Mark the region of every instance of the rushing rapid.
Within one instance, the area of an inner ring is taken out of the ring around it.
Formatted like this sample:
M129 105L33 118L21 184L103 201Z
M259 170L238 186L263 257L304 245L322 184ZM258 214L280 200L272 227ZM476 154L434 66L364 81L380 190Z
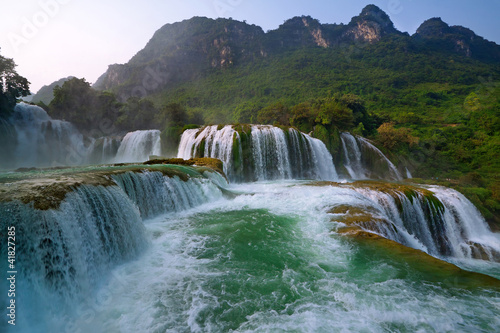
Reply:
M65 200L59 210L35 211L28 206L13 203L2 206L2 211L19 217L19 224L27 234L22 243L31 248L20 248L18 253L24 253L24 282L19 299L19 328L22 332L83 331L103 332L126 331L294 331L304 332L359 331L427 331L494 330L500 323L496 315L500 301L500 292L495 289L472 289L466 292L459 287L459 278L435 280L440 268L430 274L379 249L350 241L336 232L343 224L332 219L331 208L340 205L359 207L383 215L403 233L403 228L384 195L352 186L312 185L294 181L233 185L229 186L221 178L191 177L188 181L162 176L158 171L114 175L115 186L107 187L82 186ZM478 219L479 213L469 207L466 199L443 188L431 189L447 209L441 212L446 219L457 214L454 210L464 210L453 222L467 229L467 219ZM472 259L461 252L468 266L500 278L499 264ZM499 247L498 238L484 225L470 234L471 239ZM407 237L426 251L425 239L407 228ZM221 194L229 191L239 195L226 197Z
M499 291L478 290L465 292L456 286L456 280L433 281L416 269L375 249L355 245L336 235L337 224L332 222L325 208L333 203L359 200L359 193L353 190L330 187L318 188L288 183L232 186L243 195L233 200L222 199L191 210L160 216L144 223L152 244L142 257L113 271L113 276L100 291L95 303L87 304L75 318L74 325L86 331L175 331L209 332L232 331L240 332L265 331L329 332L336 331L428 331L433 332L471 330L494 331L500 323L496 315L500 298Z

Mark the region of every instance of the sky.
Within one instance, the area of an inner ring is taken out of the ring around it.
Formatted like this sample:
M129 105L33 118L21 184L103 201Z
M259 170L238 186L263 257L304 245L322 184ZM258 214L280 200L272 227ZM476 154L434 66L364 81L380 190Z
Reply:
M61 78L69 76L84 78L93 84L110 64L125 63L145 46L155 31L165 24L177 22L196 16L232 18L262 27L264 31L275 29L286 20L295 16L309 15L323 23L348 23L352 17L358 15L367 4L375 4L388 14L398 30L413 34L422 22L433 17L440 17L449 25L463 25L481 36L500 45L500 0L309 0L140 0L22 0L18 1L0 0L0 55L13 59L17 65L17 72L29 80L32 92Z

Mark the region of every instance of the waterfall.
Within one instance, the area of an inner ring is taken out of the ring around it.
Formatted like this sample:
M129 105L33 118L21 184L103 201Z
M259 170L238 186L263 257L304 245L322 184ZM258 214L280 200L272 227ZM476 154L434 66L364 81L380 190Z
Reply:
M3 158L0 167L6 168L29 167L46 167L62 165L78 165L84 163L86 156L86 148L84 144L83 137L73 125L68 122L59 120L54 120L40 107L22 103L16 105L13 113L8 121L10 123L14 138L14 148L10 150L7 158Z
M399 180L403 179L400 173L392 162L376 147L363 137L357 136L356 137L347 132L342 132L340 136L342 147L344 162L343 164L348 174L351 179L376 179Z
M252 126L251 135L253 147L253 156L255 163L255 173L257 180L278 179L288 179L292 178L292 171L290 163L290 157L288 149L288 144L284 132L279 128L271 126L260 125Z
M250 125L248 131L237 131L234 126L228 125L221 128L216 125L198 129L192 129L184 131L179 146L178 157L186 159L194 157L211 157L221 159L224 164L224 170L229 179L234 182L262 180L289 179L306 179L333 180L337 179L337 174L330 154L322 142L294 129L289 129L285 131L280 128L268 125Z
M441 257L466 258L477 258L498 261L500 260L500 239L497 234L492 233L483 217L470 201L457 191L439 186L432 186L427 189L432 192L431 196L425 195L418 191L411 192L410 194L399 191L387 192L363 188L354 189L373 202L379 213L378 218L385 222L362 223L360 226L368 230L373 231L402 244L422 250L434 256Z
M170 177L166 177L160 172L155 172L145 171L142 173L129 172L112 176L114 180L138 208L143 218L150 218L168 212L183 211L221 197L221 192L217 186L210 180L202 177L196 178L192 178L187 181L181 180L178 176Z
M112 163L116 156L121 143L122 138L116 137L102 137L92 141L91 145L88 150L87 159L87 164L97 164Z
M349 174L350 178L355 179L367 179L364 168L362 164L361 156L361 152L358 144L355 137L349 133L345 132L340 134L345 160L344 166Z
M2 158L0 162L0 169L9 169L23 167L37 167L70 166L89 164L118 163L129 162L142 162L148 160L150 155L161 155L161 147L160 130L148 130L131 132L127 133L123 139L119 137L103 137L96 139L86 138L70 123L65 121L52 119L42 108L24 103L18 103L9 119L0 119L1 138L4 144L0 151ZM91 143L85 146L85 140Z
M31 205L22 204L18 202L0 203L0 224L4 230L7 224L16 226L16 267L18 272L17 297L19 320L21 325L34 322L39 318L62 309L69 308L91 296L96 289L104 282L109 272L114 266L136 257L146 245L145 229L141 221L139 211L126 195L116 186L107 187L82 185L66 196L59 209L45 211L33 209ZM40 331L51 331L48 327ZM1 253L7 255L2 248Z
M161 155L161 147L160 130L140 130L138 131L130 132L126 134L121 143L114 159L114 163L133 162L143 162L148 160L150 155Z
M20 326L36 327L38 320L42 323L54 322L46 318L56 316L65 325L65 317L78 310L75 306L95 297L95 293L107 280L110 271L117 265L137 258L148 246L150 239L146 234L143 220L165 213L182 211L221 198L222 193L218 186L191 167L175 166L159 168L167 172L171 169L177 175L169 177L158 171L110 173L116 185L106 186L80 185L68 194L57 209L42 210L34 209L32 204L24 204L18 201L0 203L0 227L6 231L9 224L16 227L16 253L17 281L18 320ZM60 327L42 327L40 331L61 331ZM0 250L1 255L7 258L7 245Z

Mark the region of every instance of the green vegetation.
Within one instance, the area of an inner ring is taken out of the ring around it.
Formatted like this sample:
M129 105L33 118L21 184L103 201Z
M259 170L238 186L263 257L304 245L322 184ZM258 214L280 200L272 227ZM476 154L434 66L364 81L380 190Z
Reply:
M36 103L34 104L42 103L46 105L50 104L54 97L54 95L53 91L56 86L61 86L67 81L75 77L71 76L70 77L62 78L50 84L51 85L46 85L39 89L37 93L32 96L31 103Z
M29 84L28 80L17 73L15 69L16 65L13 59L6 58L0 55L0 120L7 117L12 111L16 103L18 98L27 96L29 93Z

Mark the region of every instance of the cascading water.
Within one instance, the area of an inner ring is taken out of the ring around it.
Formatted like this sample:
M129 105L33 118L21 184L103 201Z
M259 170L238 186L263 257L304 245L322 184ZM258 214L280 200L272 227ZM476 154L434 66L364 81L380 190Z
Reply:
M84 163L86 156L86 148L84 144L83 137L73 125L68 122L59 120L53 120L41 107L20 103L16 105L13 113L8 121L12 125L11 129L14 137L15 144L15 148L11 149L9 155L4 157L0 163L0 167L5 168L30 167L46 167L64 165L76 165Z
M147 161L150 155L161 155L161 147L160 130L141 130L127 133L121 142L114 160L115 163L132 162L140 162Z
M58 210L43 211L34 209L29 205L17 203L0 203L0 217L2 221L2 229L8 223L16 226L16 266L19 273L17 280L18 327L22 330L35 324L40 332L61 331L45 324L54 325L46 316L62 312L59 318L63 321L64 308L71 308L88 298L93 297L93 291L103 282L111 269L118 264L136 257L144 248L148 241L137 208L118 187L87 186L83 185L68 194Z
M344 162L343 164L350 178L358 180L361 179L378 179L399 180L403 179L400 173L391 161L377 148L367 140L359 136L354 136L346 131L340 134L342 146Z
M1 136L3 144L0 150L0 169L12 169L22 167L40 167L69 166L93 164L133 162L147 161L150 155L161 155L161 146L160 131L154 130L137 131L128 133L123 138L117 137L104 137L96 139L86 138L69 122L53 119L40 107L23 103L18 103L9 119L0 119Z
M145 226L151 240L149 250L136 261L132 261L114 269L109 282L100 288L99 297L69 319L73 327L86 332L199 332L308 331L317 332L346 331L350 332L379 331L437 332L448 331L494 331L500 322L496 316L500 294L495 288L470 288L465 291L455 286L455 276L460 283L460 275L452 275L450 280L432 280L433 275L440 277L447 265L432 267L431 275L415 268L420 266L393 258L386 252L370 246L357 246L332 233L332 223L326 211L331 205L345 203L376 210L379 202L349 186L311 186L299 184L273 182L231 185L242 194L231 200L219 200L198 209L161 216L147 222Z
M340 134L345 160L344 165L349 174L350 178L355 179L363 179L367 178L365 172L364 168L362 164L361 156L361 152L355 137L348 133L345 132Z
M116 156L121 143L122 137L102 137L93 141L91 145L88 150L87 159L87 164L97 164L112 163Z
M145 231L143 220L162 214L186 210L222 198L222 193L218 186L190 167L167 167L188 177L182 181L177 175L169 177L158 171L127 172L111 175L116 185L102 186L80 185L68 194L57 209L42 210L34 209L32 204L25 204L18 202L0 202L0 226L7 231L7 224L16 227L16 254L18 307L17 328L24 332L32 332L35 326L39 332L69 331L67 318L83 304L95 297L96 292L107 280L111 269L121 263L132 260L145 250L150 241ZM7 256L6 247L2 246L1 254Z
M292 178L292 168L291 166L288 145L284 132L279 128L271 126L264 126L252 126L251 134L253 150L253 156L255 163L255 172L257 180L278 179L288 179ZM297 161L297 164L301 167L300 163L301 161Z
M230 180L238 182L246 181L282 179L303 179L336 180L337 174L330 154L322 142L294 129L290 129L286 132L279 128L267 125L251 125L250 130L238 132L230 124L220 129L215 125L199 129L191 129L184 132L179 146L178 157L186 159L194 157L211 157L221 159L224 163L224 170Z
M211 181L205 178L193 178L188 181L181 180L178 176L170 177L165 177L159 172L151 172L145 171L141 173L130 172L113 176L114 180L127 195L137 206L141 214L142 218L150 218L163 213L186 210L191 208L221 197L221 192L217 186Z
M387 238L408 246L422 250L434 256L440 257L467 258L483 258L489 260L500 261L500 238L498 234L492 233L484 219L471 202L455 190L436 186L427 188L433 193L434 198L425 196L419 192L413 192L409 195L399 191L394 191L390 193L360 187L355 190L375 204L375 208L378 212L378 217L388 222L384 223L376 223L360 224L364 229L377 232Z

